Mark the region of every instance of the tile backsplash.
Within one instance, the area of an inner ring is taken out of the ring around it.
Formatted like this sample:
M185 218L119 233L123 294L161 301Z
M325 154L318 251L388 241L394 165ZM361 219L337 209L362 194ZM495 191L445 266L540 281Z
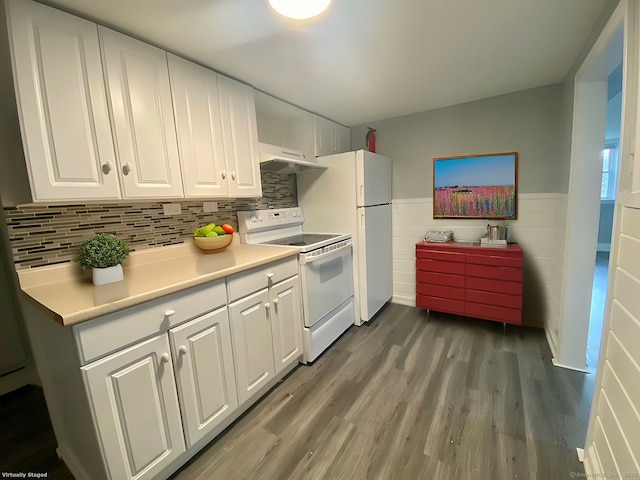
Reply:
M77 257L79 245L96 233L110 233L127 242L133 250L183 243L190 238L196 227L214 221L219 224L228 223L237 228L236 212L240 210L293 207L297 205L296 176L270 172L262 172L263 197L252 199L212 200L218 203L218 212L203 213L203 200L157 200L146 202L93 203L63 204L38 204L5 209L5 216L16 270L74 261ZM163 215L164 203L181 203L182 214L173 216Z

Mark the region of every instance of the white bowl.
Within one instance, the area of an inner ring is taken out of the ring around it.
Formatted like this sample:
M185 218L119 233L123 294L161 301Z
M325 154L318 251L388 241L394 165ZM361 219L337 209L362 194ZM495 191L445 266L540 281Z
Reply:
M209 253L224 249L231 243L233 235L231 234L227 234L223 235L220 235L216 237L193 237L196 245L198 247L202 250Z

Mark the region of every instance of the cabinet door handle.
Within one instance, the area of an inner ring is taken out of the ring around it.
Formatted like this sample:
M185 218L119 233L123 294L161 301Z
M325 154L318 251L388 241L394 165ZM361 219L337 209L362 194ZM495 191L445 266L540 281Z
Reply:
M188 351L186 346L184 345L180 345L178 349L178 353L181 355L186 355Z
M161 363L165 364L169 362L170 358L169 354L167 353L163 353L160 357L160 359Z
M276 297L273 301L273 304L277 306L279 302L279 301Z
M223 180L226 179L226 173L223 169L223 171L221 171L221 177Z
M271 306L270 303L266 302L268 303L265 303L265 309L268 310L269 310Z
M106 163L102 165L102 170L105 175L108 175L112 170L112 166L111 162L106 162Z
M122 168L122 171L125 176L126 176L130 173L132 168L131 164L127 162Z
M231 178L232 180L236 180L236 173L237 172L233 171L231 173Z
M171 309L164 311L164 316L166 317L170 317L172 316L176 313L175 310Z

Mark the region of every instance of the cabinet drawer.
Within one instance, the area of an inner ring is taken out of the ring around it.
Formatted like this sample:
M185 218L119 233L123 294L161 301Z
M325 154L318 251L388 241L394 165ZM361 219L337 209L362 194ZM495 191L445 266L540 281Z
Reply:
M451 299L461 300L465 300L465 288L460 288L434 284L418 283L416 287L416 293L420 295L434 296Z
M238 299L295 275L298 273L298 266L297 255L290 258L258 267L227 277L227 291L229 303Z
M469 264L488 265L512 267L517 268L522 268L523 259L521 255L512 255L508 256L504 255L485 255L467 254L466 261Z
M469 316L483 319L500 321L502 322L516 324L521 324L521 310L517 309L487 305L477 304L470 302L466 302L465 314Z
M457 275L442 273L433 272L417 271L416 276L417 283L425 283L443 285L464 288L465 286L465 277L461 275Z
M451 313L465 315L464 301L461 301L443 298L425 295L416 295L416 307L421 308L438 311L447 313Z
M226 304L226 295L224 278L201 286L192 288L185 291L169 295L117 312L82 323L72 327L80 355L80 360L83 365L100 357L132 344L152 335L166 331L170 328L190 319Z
M466 264L466 276L485 278L491 280L522 281L522 270L518 268L498 266L481 265L473 264Z
M465 263L451 262L438 260L424 259L416 259L416 270L432 272L447 273L451 274L464 275L465 273Z
M465 301L481 304L521 309L522 299L520 295L512 295L500 293L472 290L466 290Z
M440 260L450 262L465 263L465 254L456 252L440 251L436 250L420 249L419 247L416 251L416 257L421 258L435 260Z
M486 278L470 277L466 277L466 288L470 290L477 290L485 292L493 292L506 294L521 295L522 293L522 283L510 281L496 280Z

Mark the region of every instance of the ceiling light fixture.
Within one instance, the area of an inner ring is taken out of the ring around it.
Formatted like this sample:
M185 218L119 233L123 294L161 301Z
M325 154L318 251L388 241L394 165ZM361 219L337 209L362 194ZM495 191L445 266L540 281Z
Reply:
M286 17L299 20L311 18L319 15L326 10L331 2L331 0L268 0L271 7L280 14Z

